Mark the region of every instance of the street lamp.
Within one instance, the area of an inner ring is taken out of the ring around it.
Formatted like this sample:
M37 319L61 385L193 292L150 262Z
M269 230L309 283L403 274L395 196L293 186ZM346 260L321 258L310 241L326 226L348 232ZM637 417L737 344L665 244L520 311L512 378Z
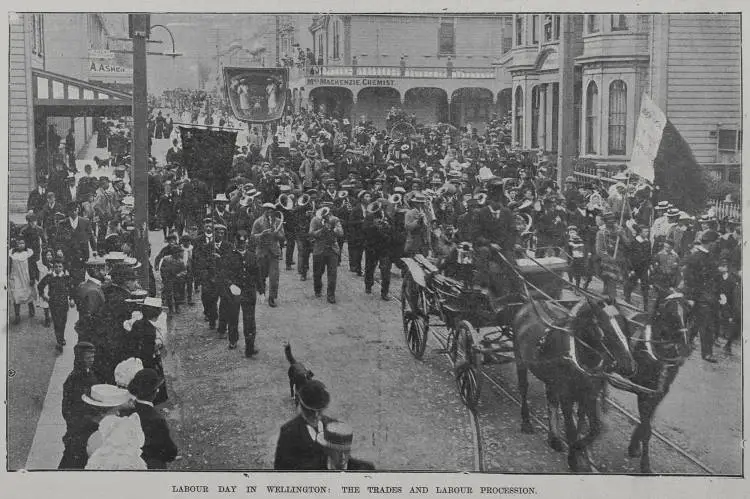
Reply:
M172 48L172 52L163 52L161 55L172 57L173 59L184 54L175 51L175 45L173 33L171 31L167 26L160 24L151 25L151 30L158 27L165 29L169 35L171 40Z

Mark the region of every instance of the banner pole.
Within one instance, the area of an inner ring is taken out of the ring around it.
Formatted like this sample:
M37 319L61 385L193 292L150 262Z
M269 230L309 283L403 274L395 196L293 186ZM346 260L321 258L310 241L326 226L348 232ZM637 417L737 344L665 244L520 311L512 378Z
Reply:
M621 237L621 233L623 222L626 203L628 203L628 188L633 174L628 175L628 180L625 186L625 192L623 197L623 201L621 211L619 225L620 231L618 231L618 236L616 242L614 251L613 258L616 258L618 252L619 244Z

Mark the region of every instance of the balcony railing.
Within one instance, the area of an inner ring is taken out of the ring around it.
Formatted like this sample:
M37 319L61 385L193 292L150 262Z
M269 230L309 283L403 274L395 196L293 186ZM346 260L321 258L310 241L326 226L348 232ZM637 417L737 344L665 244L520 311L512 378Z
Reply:
M311 66L294 68L290 73L291 78L304 76L309 77L319 76L326 77L372 77L395 78L414 78L437 79L455 78L470 79L494 79L496 75L495 69L490 67L454 67L450 66L436 67L381 66L349 65L351 66Z

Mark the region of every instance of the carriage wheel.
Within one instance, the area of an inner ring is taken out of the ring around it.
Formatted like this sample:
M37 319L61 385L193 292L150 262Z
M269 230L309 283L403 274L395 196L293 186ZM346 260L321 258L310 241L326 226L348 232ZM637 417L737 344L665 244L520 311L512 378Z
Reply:
M479 401L481 393L481 377L479 361L479 356L474 349L474 344L472 335L473 327L469 322L464 320L458 323L455 330L455 372L457 387L461 398L465 405L471 409L475 409Z
M426 347L429 324L428 317L421 312L418 307L419 296L420 294L418 285L414 281L408 273L403 280L401 301L402 307L402 314L403 328L407 346L414 357L418 359L422 359Z

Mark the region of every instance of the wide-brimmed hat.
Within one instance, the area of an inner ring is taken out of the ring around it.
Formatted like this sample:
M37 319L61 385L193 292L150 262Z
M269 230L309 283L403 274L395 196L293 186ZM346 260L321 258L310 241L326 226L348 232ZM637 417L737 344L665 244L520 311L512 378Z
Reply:
M680 214L680 210L676 208L671 208L667 210L667 216L670 217L678 217Z
M316 440L318 444L326 448L341 451L348 451L351 449L353 440L353 430L348 424L337 421L332 421L324 426L324 431L318 434Z
M229 201L225 193L218 193L214 199L214 202L223 202L228 203Z
M267 202L262 204L262 208L267 209L275 209L276 207L275 203Z
M87 404L98 407L106 407L110 408L117 407L126 403L131 400L131 396L128 390L113 385L103 384L92 385L89 393L81 396L82 400Z
M150 297L146 297L143 301L142 306L147 308L158 309L162 309L163 307L161 298Z
M305 408L311 410L322 410L326 408L330 402L330 395L323 383L317 380L309 380L298 392L300 404Z
M670 205L671 204L667 201L660 201L656 206L655 208L661 210L665 210L669 209Z
M618 173L612 177L614 179L612 180L622 181L626 181L630 178L624 172L620 172Z
M149 368L145 368L137 372L129 384L127 390L129 393L140 399L147 397L153 393L164 383L164 379L153 369Z

